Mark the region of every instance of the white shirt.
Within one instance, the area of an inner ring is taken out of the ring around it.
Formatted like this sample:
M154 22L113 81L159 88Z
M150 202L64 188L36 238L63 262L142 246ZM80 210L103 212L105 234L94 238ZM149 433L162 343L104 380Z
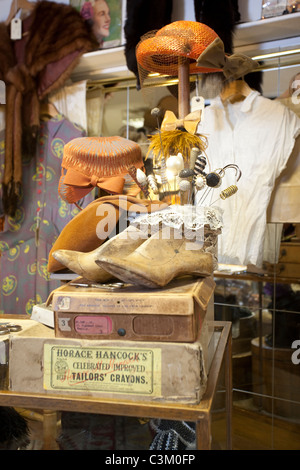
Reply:
M218 240L219 248L219 263L244 264L251 264L261 267L263 259L263 248L266 225L266 213L272 190L276 179L285 167L293 148L296 136L300 133L300 120L295 114L280 103L261 96L258 92L252 91L243 101L232 104L227 101L224 105L219 97L215 98L205 109L203 122L198 125L197 133L207 136L208 146L206 153L209 164L205 172L216 170L230 164L237 164L242 173L240 180L236 183L236 171L231 168L227 169L223 178L221 187L212 189L202 201L203 190L199 191L196 197L196 204L209 205L217 200L216 205L223 209L223 228ZM221 191L233 184L237 184L239 192L225 200L218 199Z

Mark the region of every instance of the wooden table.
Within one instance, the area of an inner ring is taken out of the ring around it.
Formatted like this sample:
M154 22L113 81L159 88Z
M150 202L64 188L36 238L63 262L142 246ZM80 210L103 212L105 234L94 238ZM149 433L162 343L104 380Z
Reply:
M184 421L191 421L196 423L196 449L201 450L211 450L211 416L213 401L216 394L221 368L224 363L225 370L225 382L224 386L226 410L226 444L228 450L232 448L231 424L232 406L232 377L231 354L231 322L213 322L214 328L215 351L209 372L206 391L199 404L191 405L180 403L136 402L116 399L107 399L95 397L67 395L20 393L21 392L0 391L0 406L8 406L42 410L44 414L44 439L49 442L48 432L53 432L53 411L72 411L88 413L145 418L157 418Z

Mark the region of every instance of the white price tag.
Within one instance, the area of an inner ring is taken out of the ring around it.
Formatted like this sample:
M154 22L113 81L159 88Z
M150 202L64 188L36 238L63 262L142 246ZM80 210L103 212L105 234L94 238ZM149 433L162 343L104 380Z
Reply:
M11 22L11 40L18 40L22 38L22 20L19 18L13 18Z
M192 112L200 110L203 112L204 110L205 105L205 101L203 97L201 96L196 96L192 97L190 105L191 111Z
M4 81L0 80L0 104L5 104L6 102L6 87Z
M203 97L201 96L196 96L192 97L190 104L191 113L197 111L201 110L201 120L199 124L203 123L204 119L204 115L205 101Z

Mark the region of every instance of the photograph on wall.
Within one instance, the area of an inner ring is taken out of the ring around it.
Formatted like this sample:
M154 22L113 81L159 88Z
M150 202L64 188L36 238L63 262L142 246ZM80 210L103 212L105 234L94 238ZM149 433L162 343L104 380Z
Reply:
M124 7L125 1L119 0L70 0L70 4L79 11L83 18L91 27L99 43L99 49L111 48L119 46L123 44L123 29Z

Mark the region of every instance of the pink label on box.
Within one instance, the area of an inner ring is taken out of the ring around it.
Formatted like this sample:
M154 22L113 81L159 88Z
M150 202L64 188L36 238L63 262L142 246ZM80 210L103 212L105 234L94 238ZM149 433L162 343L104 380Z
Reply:
M110 334L112 331L112 319L108 316L91 316L84 315L75 317L74 327L76 332L82 334L89 334L93 335L102 334Z

